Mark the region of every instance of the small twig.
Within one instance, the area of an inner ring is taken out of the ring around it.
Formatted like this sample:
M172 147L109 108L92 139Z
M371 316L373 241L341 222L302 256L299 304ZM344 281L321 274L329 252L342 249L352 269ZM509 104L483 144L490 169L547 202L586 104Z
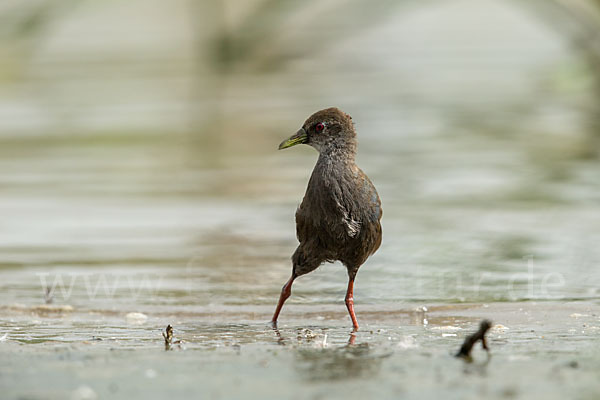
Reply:
M482 343L482 347L489 353L489 349L486 340L485 335L492 325L491 321L487 320L483 320L480 325L479 330L465 339L459 351L455 356L461 358L468 360L471 360L471 356L470 354L474 345L479 341L483 342Z
M165 350L170 350L172 344L173 336L173 329L171 325L170 324L166 326L165 332L162 332L163 337L165 342Z
M171 350L173 345L177 345L176 349L183 349L182 345L183 345L184 341L182 340L173 340L173 328L170 324L166 326L165 332L161 332L165 342L165 350Z

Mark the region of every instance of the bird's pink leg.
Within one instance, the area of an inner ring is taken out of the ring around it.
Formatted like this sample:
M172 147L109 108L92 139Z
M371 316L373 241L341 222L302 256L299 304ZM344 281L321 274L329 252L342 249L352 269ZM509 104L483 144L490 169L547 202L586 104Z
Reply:
M290 278L283 287L280 296L277 307L274 314L271 322L274 327L278 326L277 325L277 320L284 303L290 297L292 284L296 277L294 273Z
M345 301L347 308L353 323L354 331L358 331L359 327L355 314L354 309L353 293L354 279L350 278L349 280Z

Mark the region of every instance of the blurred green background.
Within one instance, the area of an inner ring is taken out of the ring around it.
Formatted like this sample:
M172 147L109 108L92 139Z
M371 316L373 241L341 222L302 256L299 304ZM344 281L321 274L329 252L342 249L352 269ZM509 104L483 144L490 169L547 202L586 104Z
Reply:
M591 0L555 1L464 0L450 1L195 1L132 1L6 0L0 6L0 250L2 267L16 275L5 279L6 294L26 302L39 299L40 281L31 271L60 272L67 268L130 271L134 268L191 268L200 281L190 286L202 294L182 291L190 284L175 280L155 302L170 301L175 292L194 305L220 294L219 302L271 304L289 271L289 257L295 246L293 213L302 196L316 153L306 146L278 152L276 146L298 128L313 111L334 105L353 115L360 139L358 162L376 184L384 203L384 243L362 278L363 301L466 301L597 296L598 231L600 114L600 3ZM325 269L307 280L316 294L299 284L300 302L337 302L344 278L342 269ZM528 290L526 277L516 278L517 289L507 290L512 274L527 272L527 257L538 259L537 283L550 273L560 273L566 282L552 293ZM492 274L481 282L480 273Z
M465 0L453 1L382 1L371 4L359 1L212 1L178 0L167 3L156 1L109 1L31 0L27 2L7 0L0 7L0 130L3 138L52 136L186 134L202 137L217 149L229 141L225 137L255 138L268 131L276 141L289 124L299 124L307 114L326 105L337 105L351 112L367 134L417 139L425 135L454 134L466 129L480 131L482 135L502 129L523 144L548 139L575 157L591 156L598 104L600 5L594 0L552 1Z

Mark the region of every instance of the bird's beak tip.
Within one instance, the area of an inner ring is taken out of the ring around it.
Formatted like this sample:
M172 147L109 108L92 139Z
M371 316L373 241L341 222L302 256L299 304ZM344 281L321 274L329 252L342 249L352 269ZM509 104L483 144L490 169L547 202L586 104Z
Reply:
M287 148L300 144L306 143L308 138L306 131L302 128L301 129L289 138L285 140L279 145L278 150L286 149Z

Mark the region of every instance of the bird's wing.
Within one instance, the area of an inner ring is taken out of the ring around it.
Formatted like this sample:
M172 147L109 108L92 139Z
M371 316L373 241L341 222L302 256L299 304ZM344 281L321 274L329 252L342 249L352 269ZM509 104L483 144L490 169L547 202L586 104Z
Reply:
M348 207L343 204L338 200L336 200L336 205L340 210L342 214L342 219L346 232L349 236L353 238L357 236L360 231L361 227L361 222L358 218L354 217Z
M298 239L301 243L307 241L315 233L314 229L319 226L326 227L330 234L341 238L346 235L353 238L357 236L360 231L361 225L360 219L353 215L353 206L347 202L352 197L344 196L344 190L339 184L339 182L332 182L327 190L316 193L308 192L302 203L298 207L295 214L296 224L296 234Z
M366 175L364 177L365 179L363 184L365 188L366 196L366 202L367 200L369 205L368 210L368 217L370 222L374 223L379 222L383 214L381 205L381 201L377 192L373 184Z
M319 226L327 226L330 234L340 238L346 235L351 238L357 238L365 227L377 223L381 217L381 204L377 193L369 178L357 167L355 174L341 178L328 180L323 187L309 184L309 189L296 212L296 232L298 239L301 243L309 239L314 233L313 228ZM322 190L310 190L313 186Z
M359 168L356 180L357 189L358 196L350 198L355 199L347 205L339 204L343 217L347 232L350 237L355 237L360 232L362 225L377 224L381 218L382 214L381 206L381 202L377 192L374 186L368 177Z
M308 227L307 220L305 214L302 209L302 204L298 206L295 214L296 226L296 235L299 242L302 243L306 241L308 237Z

